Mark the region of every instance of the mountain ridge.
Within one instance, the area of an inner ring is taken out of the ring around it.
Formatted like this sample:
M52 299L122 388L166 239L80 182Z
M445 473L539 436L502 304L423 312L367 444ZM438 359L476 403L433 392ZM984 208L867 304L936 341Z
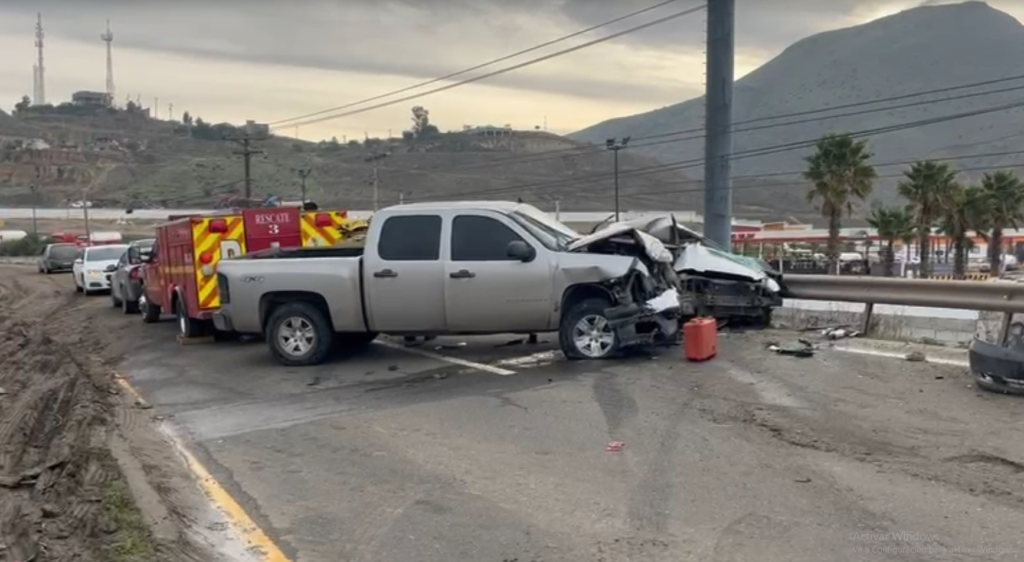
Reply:
M892 97L1024 74L1024 62L1015 56L1024 50L1024 27L1015 18L978 1L961 3L917 7L855 26L824 32L798 40L772 59L734 83L733 123ZM876 163L1024 150L1024 109L1015 109L869 136ZM922 100L937 100L930 104L734 133L734 153L814 139L830 132L851 132L928 119L1015 102L1024 102L1024 92L1009 92L941 102L958 94L1024 86L1024 81L865 106L872 109ZM756 187L749 180L737 179L734 202L776 208L808 207L799 174L811 149L804 148L762 156L738 158L731 163L735 177L771 174L773 183L790 179L792 185ZM611 137L659 135L703 126L704 96L652 111L608 120L568 135L575 140L595 143ZM666 163L703 158L703 138L634 149ZM957 159L954 165L967 168L986 166L1024 167L1024 155ZM899 166L882 166L875 198L887 202L896 201L894 174L900 172ZM699 178L704 171L699 166L688 173ZM982 172L966 174L969 181L975 181Z

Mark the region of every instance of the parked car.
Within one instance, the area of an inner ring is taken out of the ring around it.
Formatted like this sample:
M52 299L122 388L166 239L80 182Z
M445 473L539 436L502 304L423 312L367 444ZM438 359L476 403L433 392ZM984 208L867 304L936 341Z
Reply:
M104 245L102 246L85 247L80 250L79 257L74 261L73 270L73 275L76 291L89 295L100 291L109 290L110 284L108 276L113 270L106 270L111 266L115 266L128 247L127 245Z
M139 299L143 292L142 266L146 258L151 252L156 239L144 239L130 243L116 265L113 272L109 274L111 303L114 308L120 307L125 315L139 312Z
M78 246L73 243L55 243L53 244L48 244L44 249L38 260L38 272L46 274L50 274L55 272L72 271L75 260L79 252Z
M217 330L247 334L264 334L274 356L285 365L311 365L324 361L334 344L352 349L369 343L378 333L409 335L558 332L562 350L569 359L604 359L629 346L676 342L679 330L679 280L672 268L675 257L656 238L630 227L586 239L531 205L491 201L399 205L375 214L363 248L324 247L268 250L220 262L217 274L221 308L212 315Z

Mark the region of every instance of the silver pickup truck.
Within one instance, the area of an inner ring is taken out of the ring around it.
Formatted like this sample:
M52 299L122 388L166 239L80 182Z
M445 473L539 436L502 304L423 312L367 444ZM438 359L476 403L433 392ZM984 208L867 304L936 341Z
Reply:
M603 359L630 345L677 340L679 319L678 278L672 268L673 257L657 239L634 230L597 240L591 245L578 243L581 236L531 205L502 202L460 202L401 205L384 209L375 215L362 247L274 249L220 262L217 270L222 307L213 319L218 330L265 336L273 355L285 365L310 365L322 362L335 347L354 348L371 342L378 333L412 335L558 332L561 350L571 359Z

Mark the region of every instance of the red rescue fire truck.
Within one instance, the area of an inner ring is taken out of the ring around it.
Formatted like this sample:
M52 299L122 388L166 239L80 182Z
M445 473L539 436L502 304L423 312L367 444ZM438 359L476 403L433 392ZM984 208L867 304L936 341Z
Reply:
M213 333L211 318L220 305L216 276L216 265L220 260L274 247L282 248L319 245L332 245L343 239L352 228L346 212L332 211L301 211L299 207L275 207L256 209L242 209L211 214L176 217L156 228L156 240L143 273L144 290L139 305L145 323L157 322L164 313L176 315L182 337L194 337Z

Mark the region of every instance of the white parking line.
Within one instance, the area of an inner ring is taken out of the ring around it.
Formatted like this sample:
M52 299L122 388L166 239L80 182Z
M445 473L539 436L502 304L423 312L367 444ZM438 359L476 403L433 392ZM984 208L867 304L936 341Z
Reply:
M462 359L439 354L416 348L412 348L386 341L380 340L373 342L379 345L421 356L462 366L503 376L513 375L517 372L506 369L472 361Z

